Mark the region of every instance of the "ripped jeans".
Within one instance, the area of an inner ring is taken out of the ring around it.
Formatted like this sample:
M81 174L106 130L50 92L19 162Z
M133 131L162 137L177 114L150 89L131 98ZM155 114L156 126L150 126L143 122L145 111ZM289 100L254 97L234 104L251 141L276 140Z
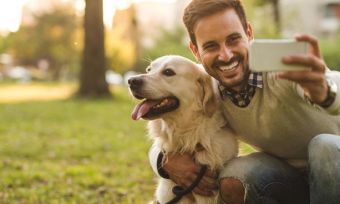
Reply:
M236 158L228 163L220 173L220 179L227 178L234 178L240 180L245 188L244 204L249 204L317 204L340 204L340 137L335 135L323 134L317 136L311 140L308 150L309 156L308 160L309 166L309 172L302 172L294 168L280 160L264 153L256 153ZM224 203L221 198L219 203Z

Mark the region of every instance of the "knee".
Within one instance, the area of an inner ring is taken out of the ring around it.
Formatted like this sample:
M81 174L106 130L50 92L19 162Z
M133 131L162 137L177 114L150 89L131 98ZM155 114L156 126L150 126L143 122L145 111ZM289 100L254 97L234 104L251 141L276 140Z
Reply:
M220 182L220 191L221 197L224 202L228 204L243 204L244 202L245 193L245 189L241 181L237 179L231 178L222 178Z
M340 137L338 136L326 134L320 134L312 139L309 144L308 149L309 155L309 159L316 159L320 158L321 159L327 157L325 158L329 157L326 155L331 155L334 153L335 153L339 152L340 148L339 143L340 145Z

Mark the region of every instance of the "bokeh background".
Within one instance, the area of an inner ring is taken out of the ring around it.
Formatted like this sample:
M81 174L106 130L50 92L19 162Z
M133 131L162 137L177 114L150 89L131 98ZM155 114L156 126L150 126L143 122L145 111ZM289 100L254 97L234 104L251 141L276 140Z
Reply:
M143 72L150 61L160 56L170 54L179 54L194 60L187 46L189 40L181 20L184 8L191 0L16 0L3 2L0 8L0 195L0 203L10 204L15 203L25 204L48 203L146 203L153 200L156 178L148 165L147 152L151 142L146 135L145 121L131 121L130 113L137 102L129 95L126 83L128 77ZM292 38L295 33L308 33L319 37L324 59L331 69L340 70L340 0L243 0L249 20L253 26L256 38ZM242 143L241 150L242 155L253 150Z

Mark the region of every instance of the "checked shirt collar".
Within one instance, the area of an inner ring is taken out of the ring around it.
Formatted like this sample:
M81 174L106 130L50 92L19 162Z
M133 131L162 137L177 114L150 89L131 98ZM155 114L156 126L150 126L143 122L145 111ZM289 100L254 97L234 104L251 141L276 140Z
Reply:
M256 87L261 88L263 87L262 73L257 73L253 72L249 74L248 84L242 88L240 92L237 92L224 86L220 84L219 86L219 90L223 100L226 100L228 97L236 106L241 107L247 107L255 93L256 89Z

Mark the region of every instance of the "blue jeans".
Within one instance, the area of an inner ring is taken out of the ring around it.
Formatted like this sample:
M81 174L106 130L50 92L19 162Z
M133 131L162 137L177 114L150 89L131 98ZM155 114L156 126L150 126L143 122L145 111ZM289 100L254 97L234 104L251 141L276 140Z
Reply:
M241 181L245 189L245 196L244 198L245 204L305 204L309 203L314 204L340 204L340 137L335 135L321 134L312 139L309 145L308 152L309 172L302 172L296 169L279 159L264 153L253 153L249 155L236 158L228 163L220 173L220 179L225 178L234 178Z

